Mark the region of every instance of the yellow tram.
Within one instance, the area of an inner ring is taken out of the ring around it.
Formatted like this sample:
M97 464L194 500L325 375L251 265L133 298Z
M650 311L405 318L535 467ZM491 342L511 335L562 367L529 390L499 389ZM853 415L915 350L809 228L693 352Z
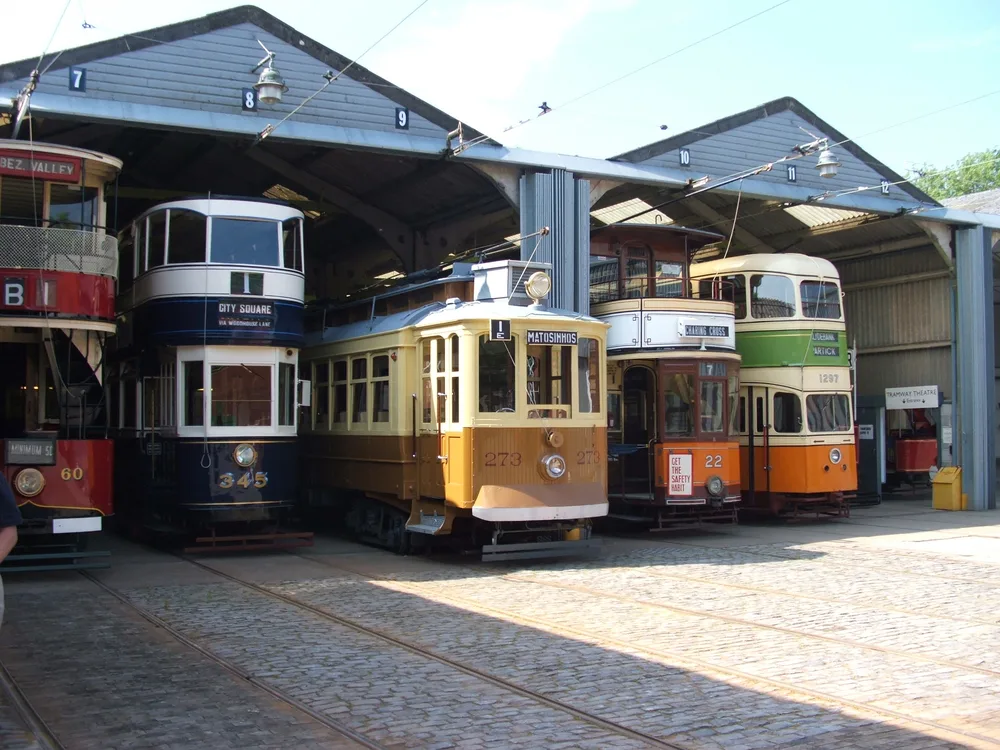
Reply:
M605 398L605 325L592 317L547 308L544 301L551 285L546 264L500 261L476 265L455 263L450 277L404 286L326 313L322 331L308 335L302 358L312 374L311 414L300 422L308 507L339 507L349 531L402 552L432 537L485 541L484 559L572 554L591 547L590 519L607 514Z

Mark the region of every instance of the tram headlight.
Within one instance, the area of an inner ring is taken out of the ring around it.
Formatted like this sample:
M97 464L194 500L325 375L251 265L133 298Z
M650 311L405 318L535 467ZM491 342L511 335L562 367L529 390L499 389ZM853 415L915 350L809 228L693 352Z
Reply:
M238 465L245 468L250 466L256 461L257 455L256 451L252 445L244 443L238 445L233 452L233 458Z
M842 455L840 450L836 448L832 448L829 454L829 460L834 464L839 464L842 458Z
M719 497L724 494L725 486L722 479L718 475L713 475L708 478L705 484L707 490L709 494L715 497Z
M24 497L29 498L34 497L40 494L44 488L45 484L45 480L42 474L38 469L32 468L24 468L15 476L14 483L14 487L17 492Z
M549 293L551 289L551 279L544 271L537 271L530 276L525 284L525 292L531 299L537 302L546 297Z
M553 454L547 456L542 459L542 466L547 476L552 479L560 479L566 472L567 466L565 460L561 456Z

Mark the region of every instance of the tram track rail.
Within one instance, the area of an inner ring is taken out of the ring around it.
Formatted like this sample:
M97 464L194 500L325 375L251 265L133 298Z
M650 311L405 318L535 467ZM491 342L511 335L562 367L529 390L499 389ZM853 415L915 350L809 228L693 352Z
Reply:
M392 750L343 724L311 708L307 705L258 679L235 664L199 644L160 618L132 602L128 597L97 578L86 570L77 572L132 611L182 644L213 662L220 667L271 696L273 698L302 713L328 729L370 750ZM69 750L60 745L52 750ZM209 570L213 570L207 566L202 566Z
M379 629L368 626L349 618L334 614L322 608L233 575L185 555L177 555L181 559L206 571L274 600L280 601L363 635L374 638L402 649L410 653L456 670L515 694L576 718L603 730L645 743L651 747L667 750L692 750L692 746L650 735L615 722L545 695L480 669ZM294 552L288 552L293 555L309 559ZM215 658L209 651L209 657Z
M17 682L6 666L0 663L0 689L8 698L19 716L42 750L68 750L31 702L24 691Z
M963 743L974 742L962 746L982 748L1000 748L1000 738L961 729L885 707L876 707L820 690L695 658L687 655L615 639L608 636L499 609L458 595L435 592L436 600L452 604L468 611L481 613L572 639L603 642L629 652L640 652L680 668L711 674L724 675L766 688L851 709L863 716L877 717L935 730L939 738ZM1000 672L882 647L876 647L830 636L816 636L816 639L858 649L867 649L999 678ZM309 556L296 554L301 558L366 579L390 584L403 593L419 595L418 585ZM809 633L755 623L696 610L659 605L686 614L730 621L743 626L753 626L806 638L814 638ZM624 598L584 586L548 583L504 574L503 579L577 591L608 598ZM483 570L459 564L461 568L475 575L483 575ZM319 609L305 603L298 603L312 609ZM630 600L636 604L645 604L638 600Z

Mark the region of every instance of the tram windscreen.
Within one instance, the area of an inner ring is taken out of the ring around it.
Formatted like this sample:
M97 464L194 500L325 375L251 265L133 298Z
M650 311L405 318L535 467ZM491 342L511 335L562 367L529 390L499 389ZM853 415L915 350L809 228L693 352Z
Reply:
M579 409L580 413L596 413L600 411L600 346L597 340L586 338L581 338L578 343L578 369Z
M848 397L843 394L813 394L806 397L807 419L809 432L844 432L851 430L851 421Z
M508 342L500 341L490 341L488 336L484 335L479 337L478 388L479 412L514 411L515 405L514 395L515 391L516 338Z
M665 435L673 437L694 436L694 421L693 406L695 394L694 387L694 376L690 374L672 373L667 373L664 379L664 399Z
M840 291L836 283L828 281L802 281L800 285L800 289L802 308L802 314L807 318L839 320L841 316Z
M271 426L271 366L235 364L237 365L211 365L211 426Z
M223 263L274 267L279 265L278 229L277 222L247 219L225 218L213 218L211 224L211 261L215 263Z
M795 298L794 285L791 279L785 276L755 274L750 277L751 301L751 316L758 319L792 317L795 313Z

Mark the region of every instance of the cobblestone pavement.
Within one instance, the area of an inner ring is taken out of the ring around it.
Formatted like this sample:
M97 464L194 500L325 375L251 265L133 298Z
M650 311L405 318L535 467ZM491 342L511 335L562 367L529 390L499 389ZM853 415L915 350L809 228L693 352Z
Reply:
M299 554L205 558L209 565L356 624L399 639L427 652L411 650L157 553L128 546L101 578L139 607L271 688L391 748L642 747L642 740L588 720L582 712L692 750L702 750L996 747L1000 742L1000 514L941 514L910 504L856 512L849 520L790 526L743 526L717 532L607 540L600 559L500 566L394 556L330 538ZM51 587L14 583L8 587L8 621L0 637L0 657L68 748L298 748L351 746L330 731L158 630L78 575ZM460 669L455 663L489 674L507 685ZM0 744L5 714L0 693Z
M5 689L3 684L0 684L0 748L14 748L26 750L43 750L42 746L36 739L17 712Z
M253 748L283 750L290 747L320 750L360 747L236 678L171 638L78 575L74 580L49 591L31 585L32 593L18 591L25 586L7 585L7 621L3 627L0 657L34 707L68 750L115 750L119 748ZM27 734L19 745L14 737L4 750L26 750L35 746Z

